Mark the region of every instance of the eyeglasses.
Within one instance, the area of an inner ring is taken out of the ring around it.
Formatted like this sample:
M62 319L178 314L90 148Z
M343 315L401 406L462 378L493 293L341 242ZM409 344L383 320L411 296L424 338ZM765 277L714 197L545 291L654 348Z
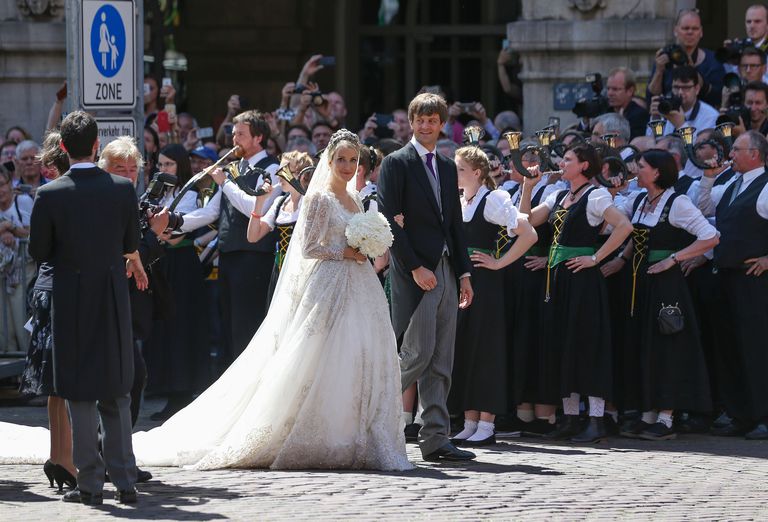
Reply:
M157 165L158 168L171 168L176 166L177 165L176 162L158 162Z
M746 70L757 69L763 66L763 64L740 64L739 67Z
M734 146L730 149L735 152L741 151L752 150L756 150L756 148L750 147L738 147Z
M672 88L673 91L689 91L693 89L694 89L695 85L691 84L693 85L673 85Z

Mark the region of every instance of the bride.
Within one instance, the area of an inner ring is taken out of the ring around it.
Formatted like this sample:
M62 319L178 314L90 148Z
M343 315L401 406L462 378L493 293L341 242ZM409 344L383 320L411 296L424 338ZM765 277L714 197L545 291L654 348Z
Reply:
M196 469L239 468L303 469L314 468L344 468L390 470L412 469L406 457L401 411L401 384L395 337L389 319L387 301L372 267L363 255L347 245L345 235L346 222L363 207L357 193L348 188L355 175L361 147L358 136L344 129L335 133L321 158L306 195L269 312L245 351L209 389L158 428L134 434L133 441L137 464L148 466L189 466ZM14 443L0 448L0 459L7 462L5 453L28 438L13 435L18 426L0 423L0 438L13 437ZM30 455L30 447L18 449L20 455ZM45 445L38 450L42 458L48 453Z

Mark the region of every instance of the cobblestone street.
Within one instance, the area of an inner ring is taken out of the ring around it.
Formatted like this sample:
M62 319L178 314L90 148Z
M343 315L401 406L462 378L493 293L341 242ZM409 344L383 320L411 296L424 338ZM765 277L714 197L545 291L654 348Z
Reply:
M687 436L668 442L631 441L615 438L597 445L543 444L527 439L510 439L478 452L478 461L464 465L438 465L421 461L416 445L409 445L409 456L418 469L403 473L328 471L225 470L202 472L170 468L150 468L155 479L140 486L139 502L134 508L115 504L110 484L106 488L104 506L97 508L62 503L54 490L49 488L40 466L2 466L0 478L0 520L44 521L129 519L134 520L383 520L487 520L572 520L625 519L644 520L768 520L768 443L703 436ZM0 409L0 421L45 425L45 407L14 407ZM140 429L150 426L145 416L163 406L152 400L146 405Z

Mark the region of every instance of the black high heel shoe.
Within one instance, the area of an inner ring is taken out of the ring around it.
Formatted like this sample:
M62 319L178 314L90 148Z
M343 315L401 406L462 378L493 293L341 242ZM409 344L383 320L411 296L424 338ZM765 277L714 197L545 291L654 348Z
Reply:
M63 485L67 485L69 488L74 489L77 487L77 482L74 476L70 473L63 466L59 465L54 465L53 475L58 487L59 492L63 491Z
M44 464L44 472L50 483L50 488L54 487L54 483L55 469L57 465L55 464L49 459Z

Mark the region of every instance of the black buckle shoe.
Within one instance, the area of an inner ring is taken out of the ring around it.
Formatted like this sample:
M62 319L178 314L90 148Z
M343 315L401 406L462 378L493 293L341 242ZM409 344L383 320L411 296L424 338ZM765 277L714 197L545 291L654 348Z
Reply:
M496 444L496 439L495 434L491 434L490 436L484 439L476 441L472 441L467 439L461 441L461 445L467 447L480 447L485 446L492 445Z
M603 417L590 417L587 427L579 434L571 438L571 442L580 443L593 443L602 441L607 437L607 433Z
M653 441L656 440L671 440L676 438L677 435L673 428L668 428L663 422L657 422L641 432L638 436L640 439Z
M131 490L123 491L118 490L115 494L115 498L116 502L123 504L130 504L137 503L137 491L135 488Z
M405 438L406 442L417 442L419 432L422 426L417 423L412 423L405 426L404 431Z
M544 435L543 438L547 440L566 440L580 433L581 429L581 423L578 415L566 415L564 421L554 430Z
M62 496L62 501L70 503L79 503L87 505L99 505L103 504L103 494L93 494L83 491L78 488L75 488Z
M638 439L641 433L651 427L652 425L643 421L640 419L632 419L634 420L629 420L623 423L619 431L619 435L622 437Z

